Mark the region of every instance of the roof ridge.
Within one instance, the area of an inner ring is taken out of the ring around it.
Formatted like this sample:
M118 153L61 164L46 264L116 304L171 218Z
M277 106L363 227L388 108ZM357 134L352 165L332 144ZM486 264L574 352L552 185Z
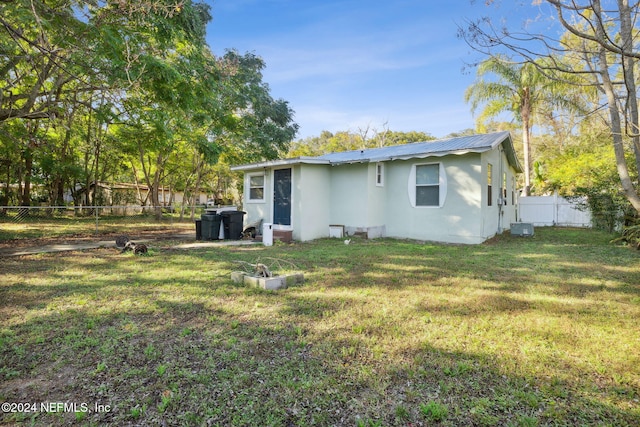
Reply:
M482 153L494 149L500 144L504 144L505 150L510 163L519 171L521 170L513 145L510 132L505 131L483 134L470 135L427 141L380 147L376 147L329 153L320 156L275 160L246 165L232 167L232 170L244 170L298 164L317 164L336 165L354 163L360 163L379 162L397 160L405 160L415 158L440 157L451 154L456 155L468 153Z
M342 154L373 151L407 146L414 146L422 144L432 145L432 144L464 139L481 137L496 136L500 134L508 134L510 131L497 131L499 132L482 133L478 134L458 136L445 138L441 138L432 140L411 142L403 144L392 145L388 145L381 147L371 147L342 151L335 151L318 156L312 157L310 158L321 158L335 154Z

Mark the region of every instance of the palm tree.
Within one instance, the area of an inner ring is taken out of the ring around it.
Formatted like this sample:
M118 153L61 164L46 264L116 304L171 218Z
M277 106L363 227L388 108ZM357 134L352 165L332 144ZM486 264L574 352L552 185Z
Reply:
M531 159L531 150L530 139L535 115L551 105L575 111L580 109L577 103L567 95L567 85L558 80L550 78L541 72L536 64L532 63L521 64L512 62L507 58L502 56L493 56L479 64L477 71L478 80L465 91L465 102L470 103L473 113L481 103L485 106L477 120L480 124L504 112L512 113L514 117L522 126L524 157L525 186L523 194L526 196L530 195ZM496 79L490 80L484 78L489 75L493 75Z

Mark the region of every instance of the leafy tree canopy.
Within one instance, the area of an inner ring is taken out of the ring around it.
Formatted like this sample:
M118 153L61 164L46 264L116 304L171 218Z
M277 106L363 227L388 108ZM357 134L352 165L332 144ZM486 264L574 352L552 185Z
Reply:
M492 59L507 52L512 59L523 66L534 66L547 77L573 87L576 91L585 93L592 104L591 112L607 124L610 142L615 156L614 161L623 195L636 211L636 215L640 215L640 194L637 177L640 166L640 110L637 92L637 61L640 57L636 41L640 14L640 3L623 0L540 0L535 2L549 7L540 9L539 21L547 20L561 27L566 32L558 37L554 31L537 32L529 30L530 26L524 25L518 28L507 21L497 23L488 18L484 18L469 22L459 29L459 33L473 48Z
M190 0L122 0L104 2L99 0L13 0L0 2L0 131L5 152L15 145L24 154L19 158L20 167L13 167L15 162L2 162L2 175L8 177L7 182L25 182L32 172L37 179L64 184L74 193L79 181L87 189L91 181L106 179L127 179L122 170L129 170L129 180L143 180L155 192L174 170L172 158L194 152L194 167L202 161L212 164L222 157L242 161L273 158L286 151L298 128L293 119L293 112L286 101L272 98L268 84L262 81L263 59L252 53L241 54L232 49L220 57L213 54L205 42L206 25L212 19L208 4ZM32 130L22 135L13 131L21 128ZM29 203L29 195L25 192L22 203Z
M361 132L357 133L348 131L343 131L332 133L328 131L323 131L318 137L310 137L294 142L291 147L288 153L288 157L310 156L319 156L328 153L395 145L399 145L416 142L423 142L437 139L428 133L413 131L408 132L392 131L386 129L382 132L374 131L371 137L368 136L368 132Z

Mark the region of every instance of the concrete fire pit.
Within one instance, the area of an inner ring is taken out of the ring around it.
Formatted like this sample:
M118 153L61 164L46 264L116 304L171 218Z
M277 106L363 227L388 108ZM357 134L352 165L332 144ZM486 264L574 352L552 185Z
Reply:
M279 275L274 275L270 277L261 277L245 272L236 271L231 273L231 278L234 283L243 284L268 290L274 290L285 289L289 286L304 282L304 277L302 273L291 273Z

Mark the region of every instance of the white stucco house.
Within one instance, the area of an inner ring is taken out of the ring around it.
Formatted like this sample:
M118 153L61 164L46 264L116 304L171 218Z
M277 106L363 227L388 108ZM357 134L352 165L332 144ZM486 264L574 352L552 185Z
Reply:
M243 208L246 213L245 224L261 221L273 224L274 230L290 231L294 240L305 241L328 236L340 226L348 235L358 232L370 237L389 237L471 244L481 243L508 228L516 219L516 175L522 172L509 131L402 145L329 154L317 157L300 157L236 166L231 169L244 172Z

